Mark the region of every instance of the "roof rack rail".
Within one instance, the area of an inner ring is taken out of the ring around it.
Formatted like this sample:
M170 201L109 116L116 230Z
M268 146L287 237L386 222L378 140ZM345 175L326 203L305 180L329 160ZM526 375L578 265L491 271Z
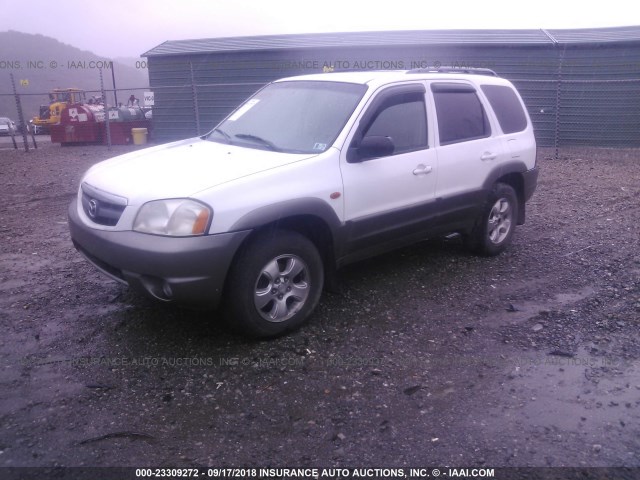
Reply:
M426 73L453 73L472 74L481 75L498 76L495 71L487 68L477 68L473 67L467 68L448 66L440 66L442 67L426 68L421 68L409 70L406 72L407 74Z

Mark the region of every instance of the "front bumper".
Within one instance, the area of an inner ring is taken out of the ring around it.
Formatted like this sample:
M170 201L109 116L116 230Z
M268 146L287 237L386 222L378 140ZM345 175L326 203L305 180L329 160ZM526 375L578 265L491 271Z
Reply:
M235 254L243 241L249 234L250 230L222 234L188 237L169 237L145 234L132 231L115 231L94 229L84 224L78 214L76 198L69 206L68 216L69 228L74 246L98 269L113 279L125 283L161 301L174 301L195 305L215 307L219 304L228 270Z

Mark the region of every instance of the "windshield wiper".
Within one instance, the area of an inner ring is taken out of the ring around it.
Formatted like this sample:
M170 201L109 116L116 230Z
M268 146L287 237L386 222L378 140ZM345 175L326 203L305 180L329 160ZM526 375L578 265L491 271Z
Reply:
M270 141L258 136L250 134L245 134L241 133L239 134L235 134L234 136L241 139L253 140L267 147L271 150L276 151L282 150Z

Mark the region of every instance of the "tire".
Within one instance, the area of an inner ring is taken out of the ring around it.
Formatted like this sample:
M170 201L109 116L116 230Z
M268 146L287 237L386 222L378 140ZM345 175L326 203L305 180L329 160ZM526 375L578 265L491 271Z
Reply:
M249 242L239 253L229 275L224 301L225 318L232 329L253 337L272 337L284 334L301 326L312 312L319 301L323 287L324 279L323 265L319 252L312 242L304 236L293 231L279 230L270 230L259 235Z
M487 202L481 215L476 223L472 232L466 238L467 246L475 253L487 256L494 256L503 252L511 243L517 222L518 208L518 199L515 191L509 184L497 183L489 195Z

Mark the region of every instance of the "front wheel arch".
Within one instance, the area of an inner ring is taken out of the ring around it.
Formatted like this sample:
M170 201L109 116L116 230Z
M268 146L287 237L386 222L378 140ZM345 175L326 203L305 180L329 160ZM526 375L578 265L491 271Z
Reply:
M324 285L324 264L316 246L308 238L297 232L281 229L266 229L257 233L243 246L236 256L230 270L223 297L223 306L225 317L231 328L245 334L256 337L274 337L295 329L302 325L313 311L319 300Z

